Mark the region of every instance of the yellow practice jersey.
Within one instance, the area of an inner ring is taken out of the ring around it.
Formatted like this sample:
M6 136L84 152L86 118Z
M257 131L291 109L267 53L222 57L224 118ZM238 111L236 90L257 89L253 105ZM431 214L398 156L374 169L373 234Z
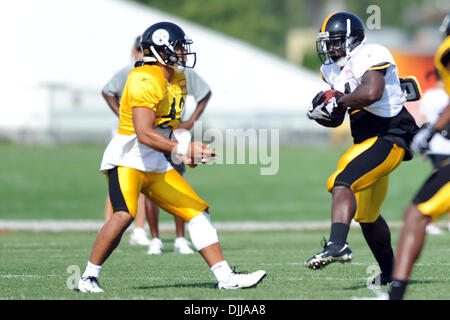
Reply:
M450 70L445 67L442 62L442 58L447 54L450 54L450 36L448 36L443 42L437 51L434 60L435 65L444 83L447 94L450 95Z
M165 77L162 70L157 65L143 65L134 69L130 72L125 86L123 92L120 104L120 113L118 133L125 135L132 135L136 133L134 127L132 119L132 109L135 107L145 107L154 111L156 115L154 126L169 127L174 129L178 126L185 101L187 92L186 83L186 79L184 73L174 73L172 83L169 83Z

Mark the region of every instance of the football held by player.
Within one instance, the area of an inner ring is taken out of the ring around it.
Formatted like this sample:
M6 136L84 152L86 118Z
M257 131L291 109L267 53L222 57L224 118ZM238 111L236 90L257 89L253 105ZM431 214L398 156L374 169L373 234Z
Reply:
M247 274L235 273L229 266L222 253L216 230L211 223L208 204L200 198L181 175L167 161L165 154L175 154L188 163L208 162L215 156L214 151L208 150L206 145L200 142L190 142L190 137L176 140L169 139L180 122L180 118L187 92L184 68L195 66L195 54L190 51L191 41L180 27L170 22L160 22L149 27L142 35L141 42L143 53L142 64L131 71L123 91L120 107L119 130L105 149L100 170L107 175L110 197L114 213L98 233L86 268L78 284L78 290L82 292L103 292L97 281L103 264L118 245L124 232L132 222L136 214L138 197L141 192L166 211L186 221L193 245L206 261L218 282L218 289L234 289L254 287L265 277L266 272L262 270Z
M307 113L308 117L325 126L332 127L340 125L348 112L350 119L350 124L354 145L348 149L340 159L336 169L327 182L327 189L332 194L331 227L329 240L324 245L323 251L308 259L304 264L311 269L320 269L335 261L346 262L353 258L353 253L347 243L347 237L352 219L359 223L367 243L381 269L381 283L385 285L390 281L394 260L389 227L379 212L387 193L389 174L403 161L411 160L412 156L409 146L411 139L418 129L413 118L403 105L406 100L401 88L396 64L390 52L383 45L366 43L363 22L353 14L344 12L330 14L324 21L317 38L317 52L323 64L320 69L323 78L333 91L318 94Z

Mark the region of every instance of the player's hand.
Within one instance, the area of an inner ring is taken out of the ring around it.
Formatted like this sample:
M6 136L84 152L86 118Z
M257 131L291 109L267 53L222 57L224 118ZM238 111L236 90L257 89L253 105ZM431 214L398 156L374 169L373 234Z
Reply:
M192 162L191 158L190 158L186 156L181 155L177 155L177 158L181 160L182 162L188 166L188 167L193 168L197 167L198 164Z
M194 121L190 120L186 121L184 121L180 123L177 127L177 129L183 129L188 130L192 129L192 128L194 125Z
M328 98L326 92L320 91L313 99L311 105L307 112L308 118L314 120L330 120L333 113L337 111L338 107L337 99L339 98L339 94L332 93L334 95Z
M436 132L436 129L429 123L425 123L416 134L413 138L413 139L410 146L411 150L415 153L421 153L419 154L425 153L425 151L429 149L429 143L433 136Z
M210 150L206 149L211 146L210 145L199 142L192 142L188 148L187 157L188 158L186 164L208 163L214 160L216 156L216 152L214 150Z

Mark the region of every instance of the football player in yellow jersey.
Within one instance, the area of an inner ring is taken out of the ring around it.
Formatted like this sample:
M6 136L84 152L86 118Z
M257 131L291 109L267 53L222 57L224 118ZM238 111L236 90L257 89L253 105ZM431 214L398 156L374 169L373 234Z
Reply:
M188 163L210 162L216 153L207 149L207 145L200 142L190 142L190 134L185 130L178 134L174 131L180 122L181 113L186 97L186 79L183 72L186 67L195 67L195 53L191 53L190 48L191 41L180 27L170 22L160 22L149 27L142 35L141 42L143 53L142 65L138 66L129 74L120 103L120 115L118 132L108 145L105 151L100 169L107 175L110 197L114 212L111 218L98 233L85 271L78 283L78 290L82 292L104 292L97 282L102 265L120 242L123 233L132 222L136 214L138 195L143 193L164 210L186 221L193 245L206 261L217 280L219 289L234 289L254 287L265 277L266 272L261 270L248 274L235 273L224 259L216 231L210 221L208 204L199 197L179 173L174 170L164 155L171 154L173 159L177 157ZM176 139L171 139L174 134Z
M392 300L402 300L408 284L408 280L414 264L421 252L426 234L426 227L431 220L437 218L450 211L450 157L442 161L438 169L434 171L421 187L410 204L405 211L405 222L401 232L398 244L389 297ZM427 150L429 142L435 133L439 132L448 139L450 139L450 104L442 111L435 125L425 124L415 136L412 141L411 148L414 152L422 153ZM441 29L445 34L445 39L435 55L435 65L445 83L445 90L450 97L450 14L444 19Z

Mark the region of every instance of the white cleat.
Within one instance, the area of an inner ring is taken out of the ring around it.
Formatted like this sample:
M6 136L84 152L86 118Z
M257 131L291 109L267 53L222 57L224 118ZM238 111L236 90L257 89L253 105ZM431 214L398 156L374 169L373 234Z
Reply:
M79 279L77 290L84 293L99 293L104 292L102 288L100 288L98 281L98 279L94 277L83 277Z
M130 245L137 245L146 246L150 245L150 241L147 237L145 230L141 228L134 228L130 237L130 242L129 240Z
M147 254L152 255L158 255L162 253L163 249L163 245L162 241L158 238L153 238L150 242L149 248L148 249Z
M431 223L426 226L426 233L432 235L440 235L444 233L441 229L434 224L432 223Z
M263 270L258 270L258 271L248 274L236 273L232 273L227 282L218 282L218 289L239 289L256 287L262 280L266 276L266 272Z
M183 237L179 237L175 239L174 246L174 250L176 253L185 254L191 254L195 253L191 248L189 245L189 241Z

